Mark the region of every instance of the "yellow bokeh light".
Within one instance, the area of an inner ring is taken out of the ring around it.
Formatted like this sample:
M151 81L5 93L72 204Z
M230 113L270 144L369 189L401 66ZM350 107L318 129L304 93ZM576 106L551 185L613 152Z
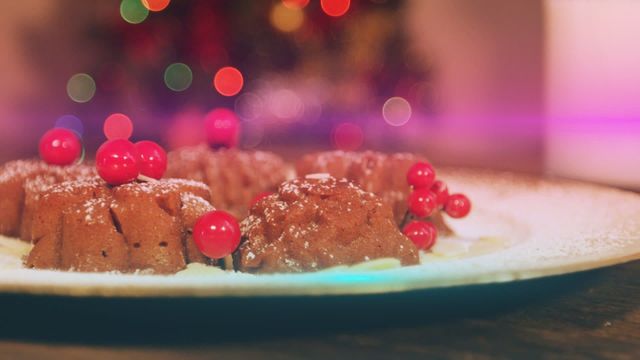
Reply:
M302 25L304 21L305 17L303 10L300 8L294 8L288 7L281 3L276 3L273 7L270 13L270 21L273 26L277 29L283 32L292 32L298 30Z

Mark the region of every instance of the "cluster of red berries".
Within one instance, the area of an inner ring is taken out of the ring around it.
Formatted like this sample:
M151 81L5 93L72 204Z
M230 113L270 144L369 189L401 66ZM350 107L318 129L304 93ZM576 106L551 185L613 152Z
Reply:
M124 138L115 138L105 141L98 149L96 155L96 167L99 175L110 185L119 185L131 182L143 176L148 178L157 179L161 179L167 167L167 158L166 153L162 147L153 141L141 141L134 143Z
M471 203L467 196L460 194L450 194L447 185L442 181L436 179L436 172L431 164L424 162L417 162L411 166L407 173L407 182L413 189L408 198L408 213L419 219L425 219L431 216L437 211L444 210L451 218L461 218L467 216L471 209ZM437 238L437 229L435 225L429 221L413 220L404 226L403 233L412 240L417 247L424 250L430 249L434 245Z
M122 114L113 114L106 119L103 129L107 141L100 146L96 154L96 166L99 174L108 184L117 185L128 183L140 178L160 179L166 171L167 165L167 158L165 150L155 142L145 140L133 143L129 140L133 131L133 124L127 116ZM39 144L39 152L41 157L47 164L63 166L70 165L78 161L83 150L79 136L71 130L63 128L55 128L46 132L42 137ZM230 110L223 108L217 108L208 113L204 120L204 129L209 143L213 148L224 147L230 148L237 145L240 132L240 125L237 116Z
M159 145L152 141L140 141L135 144L129 141L133 127L129 118L121 114L115 114L120 116L110 116L104 123L104 133L108 140L100 146L96 154L96 166L98 173L108 184L117 185L131 182L142 176L147 178L160 179L166 170L167 166L167 158L165 150ZM78 161L82 153L82 146L79 136L71 130L63 128L55 128L46 132L41 138L39 144L39 152L41 157L47 164L63 166L70 165Z
M103 130L107 140L98 149L96 153L96 168L101 178L111 185L119 185L131 182L139 178L145 180L162 178L167 168L167 156L165 150L158 144L152 141L145 140L134 143L129 140L132 134L133 128L131 121L127 116L112 116L105 121Z

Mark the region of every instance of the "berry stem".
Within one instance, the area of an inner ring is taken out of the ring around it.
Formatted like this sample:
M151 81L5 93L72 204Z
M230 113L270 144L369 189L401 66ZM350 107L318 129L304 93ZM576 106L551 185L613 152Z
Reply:
M140 174L139 174L137 178L137 180L147 182L153 182L157 181L156 179Z
M234 269L233 264L233 260L232 255L228 255L224 257L224 264L225 270L229 271L233 271Z
M404 215L399 227L401 228L399 229L403 229L407 223L411 220L412 220L412 215L409 210L407 210Z

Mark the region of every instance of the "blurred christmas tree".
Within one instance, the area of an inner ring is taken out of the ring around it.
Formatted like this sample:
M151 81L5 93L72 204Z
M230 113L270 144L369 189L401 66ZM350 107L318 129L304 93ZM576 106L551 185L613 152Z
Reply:
M71 0L59 0L56 22L67 29L60 32L35 31L31 33L31 45L43 79L57 89L74 74L86 73L95 81L95 93L85 102L75 102L56 93L54 98L66 102L68 111L84 120L89 145L99 143L101 121L111 113L121 112L130 116L136 124L135 137L163 140L174 146L197 142L200 136L199 125L205 112L217 107L229 107L245 122L243 145L247 147L300 143L329 147L335 128L346 122L362 130L366 144L370 133L383 132L390 126L402 125L414 112L428 113L433 110L428 72L406 44L401 1L393 0L284 0L264 1L242 0L198 0L180 1L158 0L122 0L120 4L113 2L78 2ZM60 39L67 42L64 51L45 44ZM217 72L223 67L232 67L231 72L223 73L214 81Z

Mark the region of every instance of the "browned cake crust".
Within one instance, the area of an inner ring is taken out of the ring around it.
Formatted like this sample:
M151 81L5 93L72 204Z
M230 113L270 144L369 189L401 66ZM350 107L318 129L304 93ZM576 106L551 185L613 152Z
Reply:
M393 220L391 209L374 194L366 192L346 179L336 180L333 176L320 179L308 178L287 181L279 187L277 193L263 199L252 208L249 216L241 224L243 241L234 255L234 263L240 271L267 273L314 271L338 265L350 265L373 259L389 257L398 258L403 265L418 264L418 252L412 242L401 233Z
M32 199L29 206L33 216L29 234L35 244L25 264L32 268L70 270L92 272L117 271L121 272L148 271L161 274L174 273L184 268L188 262L209 262L197 250L191 237L191 230L196 219L204 213L214 208L208 203L209 191L207 186L195 181L172 179L143 183L133 183L110 188L101 179L64 182L41 189L28 191L27 197Z
M254 196L266 191L275 191L278 185L286 179L292 171L282 159L273 153L258 151L243 151L232 149L211 150L207 145L202 145L174 150L168 154L168 162L169 166L166 177L182 178L205 182L210 188L212 204L217 208L230 212L241 219L247 215L249 205Z
M25 197L25 187L31 187L36 188L42 186L46 186L64 181L90 178L96 175L94 166L81 165L65 166L65 167L49 165L39 160L16 160L4 164L0 169L0 234L8 236L17 237L22 235L22 228Z
M407 209L407 198L410 192L410 188L406 181L406 172L415 162L427 160L420 156L408 153L385 154L371 151L357 152L331 151L309 154L297 161L296 168L298 176L316 173L327 173L337 178L347 178L357 183L366 191L372 192L381 197L382 201L392 208L396 222L400 223Z

